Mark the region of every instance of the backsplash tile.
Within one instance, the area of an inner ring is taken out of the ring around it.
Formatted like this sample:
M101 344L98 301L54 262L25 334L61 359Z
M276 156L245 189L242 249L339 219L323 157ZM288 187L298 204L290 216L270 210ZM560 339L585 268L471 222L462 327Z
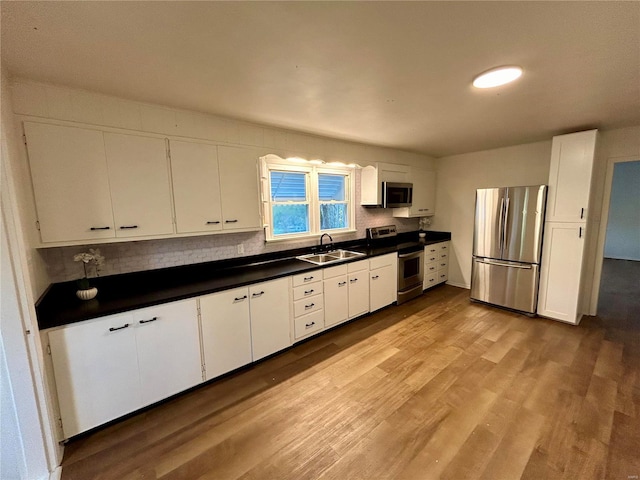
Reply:
M265 243L264 231L257 232L235 233L154 240L135 241L119 243L41 249L39 251L47 266L48 273L53 283L68 281L80 278L83 274L82 266L73 260L74 255L92 248L99 248L106 259L100 273L103 276L213 261L244 256L249 256L317 245L318 239L307 239L298 241ZM367 208L356 205L356 223L357 233L336 237L335 241L345 241L366 237L366 228L391 224L397 225L399 233L418 229L418 219L393 218L391 209ZM360 171L356 175L356 199L360 199ZM240 256L237 252L237 244L243 244L244 254Z

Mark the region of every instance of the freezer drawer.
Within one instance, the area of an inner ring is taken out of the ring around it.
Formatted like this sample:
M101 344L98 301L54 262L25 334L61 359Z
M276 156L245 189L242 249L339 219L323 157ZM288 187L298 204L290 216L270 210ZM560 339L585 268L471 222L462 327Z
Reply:
M539 266L534 264L523 264L479 258L474 258L472 266L471 293L471 299L480 301L533 314L536 310L539 278Z

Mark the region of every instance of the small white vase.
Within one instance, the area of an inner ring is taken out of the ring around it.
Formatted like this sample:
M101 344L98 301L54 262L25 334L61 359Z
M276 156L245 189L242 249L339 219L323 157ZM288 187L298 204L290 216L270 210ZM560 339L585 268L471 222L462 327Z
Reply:
M77 290L76 295L79 299L84 300L89 300L95 298L99 290L95 287L91 287L93 288Z

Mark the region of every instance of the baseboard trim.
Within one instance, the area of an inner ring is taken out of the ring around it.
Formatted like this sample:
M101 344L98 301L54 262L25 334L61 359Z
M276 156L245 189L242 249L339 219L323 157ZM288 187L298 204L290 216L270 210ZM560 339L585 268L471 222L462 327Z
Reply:
M470 289L470 285L466 284L462 284L460 283L447 281L446 284L449 285L460 288L468 289L468 290Z
M51 472L49 476L49 480L59 480L61 479L62 467L60 466L58 466Z

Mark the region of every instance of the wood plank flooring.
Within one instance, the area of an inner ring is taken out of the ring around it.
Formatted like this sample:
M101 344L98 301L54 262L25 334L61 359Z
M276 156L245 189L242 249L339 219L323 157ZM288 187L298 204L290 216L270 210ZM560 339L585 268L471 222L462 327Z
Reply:
M640 474L640 313L638 307L640 271L634 271L636 307L620 299L614 287L603 293L602 315L585 318L579 327L528 317L469 302L468 291L444 285L402 306L390 308L348 324L261 363L89 435L72 441L66 446L62 479L144 479L148 480L201 479L229 480L310 479L489 479L637 479Z

